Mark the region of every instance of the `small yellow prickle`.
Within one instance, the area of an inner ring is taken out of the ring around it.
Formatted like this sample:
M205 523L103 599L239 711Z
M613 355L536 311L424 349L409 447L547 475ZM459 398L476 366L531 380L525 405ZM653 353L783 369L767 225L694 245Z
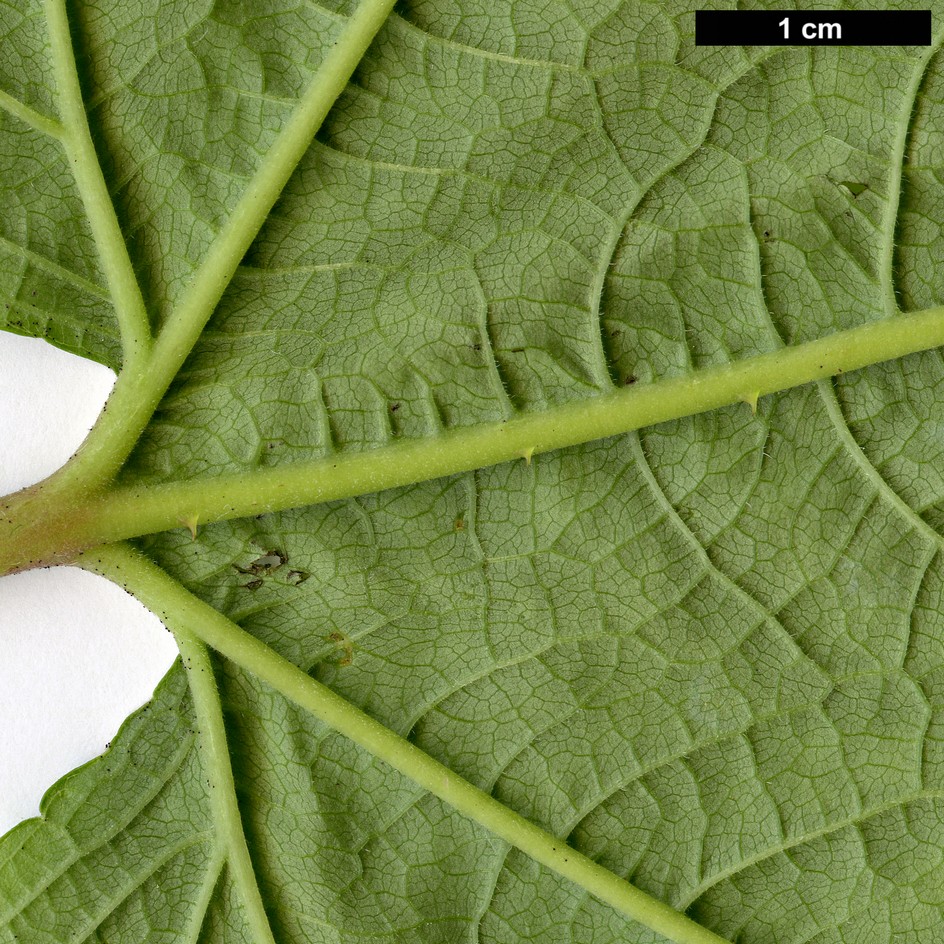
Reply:
M198 521L198 514L193 514L186 517L182 517L178 519L183 526L187 527L191 534L192 540L195 540L197 535Z

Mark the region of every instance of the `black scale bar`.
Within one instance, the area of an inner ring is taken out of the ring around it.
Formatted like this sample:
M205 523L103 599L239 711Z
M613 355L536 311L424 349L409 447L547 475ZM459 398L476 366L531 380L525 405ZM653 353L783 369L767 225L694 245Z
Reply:
M750 46L754 45L777 46L844 45L855 46L929 46L932 41L932 19L930 10L836 11L700 10L695 12L695 37L697 46Z

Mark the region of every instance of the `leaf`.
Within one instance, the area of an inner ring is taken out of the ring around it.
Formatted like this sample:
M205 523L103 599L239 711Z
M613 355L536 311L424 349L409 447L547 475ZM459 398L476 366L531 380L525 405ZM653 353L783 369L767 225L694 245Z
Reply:
M941 60L936 48L695 48L691 11L672 3L405 3L387 19L383 3L74 5L0 5L0 152L4 160L0 280L4 325L123 369L107 412L78 456L46 484L4 501L0 569L72 562L108 575L144 600L176 632L183 658L105 754L49 791L41 819L22 824L0 841L0 941L199 941L550 941L933 942L940 936L944 810L941 787L942 543L940 231Z

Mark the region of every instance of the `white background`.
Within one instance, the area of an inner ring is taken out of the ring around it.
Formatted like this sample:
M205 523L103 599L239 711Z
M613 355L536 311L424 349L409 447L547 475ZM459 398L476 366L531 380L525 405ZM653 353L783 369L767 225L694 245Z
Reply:
M39 801L46 789L65 773L101 753L127 715L147 700L177 654L172 638L153 615L109 581L74 568L54 568L0 578L0 834L39 811ZM39 480L63 464L78 446L97 417L115 378L108 369L60 351L40 340L22 338L0 331L0 496Z

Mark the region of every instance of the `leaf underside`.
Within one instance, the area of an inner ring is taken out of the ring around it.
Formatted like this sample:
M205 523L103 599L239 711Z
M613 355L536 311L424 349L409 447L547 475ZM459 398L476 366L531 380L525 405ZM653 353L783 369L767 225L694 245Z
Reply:
M358 498L141 538L137 545L185 587L339 694L534 823L724 937L746 943L939 942L944 900L944 362L935 350L742 405L522 461ZM678 2L408 0L390 17L298 168L120 475L124 484L172 481L282 465L502 418L730 362L943 301L944 59L930 48L695 48L692 10ZM440 942L664 941L457 813L236 666L215 661L243 829L273 935L278 944L358 940ZM153 328L162 326L355 4L154 0L132 4L74 4L69 12L92 133ZM178 664L105 755L51 788L43 813L0 840L0 942L251 942L245 906L214 831L207 773L183 666ZM95 242L62 148L41 124L58 118L42 4L0 0L0 324L118 368L122 346Z

